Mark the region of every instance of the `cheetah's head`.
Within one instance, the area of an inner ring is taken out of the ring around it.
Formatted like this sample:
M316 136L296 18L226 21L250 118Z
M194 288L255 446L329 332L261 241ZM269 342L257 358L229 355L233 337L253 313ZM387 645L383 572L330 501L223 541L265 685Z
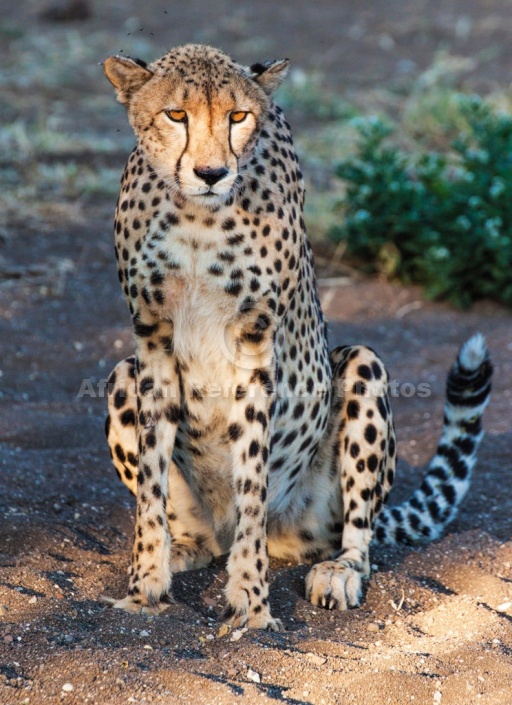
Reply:
M273 61L246 67L237 64L221 51L202 45L186 45L172 50L152 64L117 56L109 57L104 64L105 75L115 87L118 100L126 106L130 123L151 166L173 191L203 206L213 206L228 199L239 182L239 175L255 146L271 101L271 95L287 72L288 60Z

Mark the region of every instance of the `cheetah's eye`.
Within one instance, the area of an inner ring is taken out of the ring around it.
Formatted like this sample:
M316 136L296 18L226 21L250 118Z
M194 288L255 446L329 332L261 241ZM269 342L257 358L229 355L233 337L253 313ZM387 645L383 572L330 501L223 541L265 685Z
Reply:
M243 122L246 118L249 112L245 111L233 111L230 115L230 119L231 123L239 123Z
M187 113L183 110L166 110L165 113L172 121L177 122L181 122L183 123L187 121Z

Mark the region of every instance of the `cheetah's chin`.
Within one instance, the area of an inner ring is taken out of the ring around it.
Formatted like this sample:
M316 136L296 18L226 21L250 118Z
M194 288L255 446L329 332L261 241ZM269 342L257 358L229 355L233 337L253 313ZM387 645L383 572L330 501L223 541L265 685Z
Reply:
M216 210L225 205L231 203L233 191L231 190L227 192L220 194L213 192L195 194L186 196L187 200L197 205Z

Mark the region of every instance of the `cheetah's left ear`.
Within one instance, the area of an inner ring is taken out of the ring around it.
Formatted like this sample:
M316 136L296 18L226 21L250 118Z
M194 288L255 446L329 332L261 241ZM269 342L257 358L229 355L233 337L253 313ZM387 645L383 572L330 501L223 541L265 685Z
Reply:
M272 94L278 87L287 74L289 67L289 59L273 60L254 64L250 67L251 77L255 82L259 84L268 95Z
M132 96L150 79L153 77L153 73L148 69L146 63L139 59L135 60L127 57L111 56L106 59L103 65L105 75L115 88L118 101L128 107Z

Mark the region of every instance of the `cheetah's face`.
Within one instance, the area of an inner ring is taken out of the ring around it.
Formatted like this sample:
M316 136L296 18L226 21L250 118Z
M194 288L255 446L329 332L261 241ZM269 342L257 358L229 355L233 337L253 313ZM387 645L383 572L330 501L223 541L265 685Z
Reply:
M286 71L288 63L284 61L261 64L248 68L237 65L219 51L194 45L187 45L171 52L149 66L126 58L110 57L105 63L105 73L116 89L119 101L126 105L130 122L151 165L159 177L164 179L170 189L189 200L206 207L227 200L239 182L239 173L255 146L270 100L270 95Z

